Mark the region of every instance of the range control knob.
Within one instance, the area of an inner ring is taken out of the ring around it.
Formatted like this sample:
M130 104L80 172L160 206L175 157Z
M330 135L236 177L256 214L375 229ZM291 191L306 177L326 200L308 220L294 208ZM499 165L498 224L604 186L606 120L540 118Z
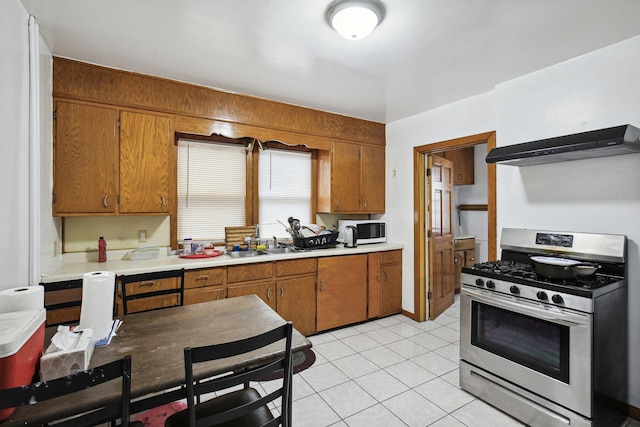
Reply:
M548 297L546 293L542 291L538 291L536 295L539 300L545 301L549 298Z
M486 287L490 289L495 289L495 284L492 280L489 280L488 282L487 280Z
M513 294L518 295L520 292L519 288L516 286L514 285L510 287L510 292Z
M562 304L564 302L562 296L557 294L554 294L552 297L552 301L557 304Z
M484 285L484 280L480 278L477 278L475 282L477 286L483 287Z

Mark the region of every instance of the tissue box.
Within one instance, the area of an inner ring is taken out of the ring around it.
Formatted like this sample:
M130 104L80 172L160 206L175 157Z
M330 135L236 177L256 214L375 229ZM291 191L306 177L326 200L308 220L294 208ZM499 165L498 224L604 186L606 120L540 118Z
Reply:
M38 361L44 346L44 335L46 312L43 308L38 310L30 310L5 313L0 313L0 389L11 388L32 383ZM0 422L10 416L14 409L10 408L0 410Z
M49 380L65 376L75 372L87 370L94 350L94 342L92 341L93 329L88 328L71 333L77 335L77 340L73 348L65 350L60 350L52 343L40 360L40 372L41 380Z

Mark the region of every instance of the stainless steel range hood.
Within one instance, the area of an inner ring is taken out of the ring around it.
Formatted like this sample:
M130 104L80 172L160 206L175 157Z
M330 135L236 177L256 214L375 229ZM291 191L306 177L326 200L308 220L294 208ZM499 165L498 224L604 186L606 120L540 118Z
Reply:
M622 125L620 126L541 140L495 148L490 151L486 157L486 162L518 166L524 166L574 160L627 154L640 152L640 129L630 125Z

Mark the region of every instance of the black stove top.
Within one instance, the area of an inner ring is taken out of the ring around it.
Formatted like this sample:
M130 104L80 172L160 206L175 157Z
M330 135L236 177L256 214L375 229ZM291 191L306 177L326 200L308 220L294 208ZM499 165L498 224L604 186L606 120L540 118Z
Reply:
M539 276L535 273L534 268L530 263L505 260L499 260L476 264L462 269L463 273L473 274L484 277L509 281L523 285L536 286L542 288L565 292L573 294L588 296L591 291L604 287L622 280L621 277L603 274L594 274L590 276L579 277L572 280L557 280Z

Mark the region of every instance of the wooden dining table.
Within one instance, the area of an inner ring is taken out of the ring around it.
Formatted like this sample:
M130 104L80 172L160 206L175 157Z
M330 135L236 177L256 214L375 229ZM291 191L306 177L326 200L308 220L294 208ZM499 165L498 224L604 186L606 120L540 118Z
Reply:
M284 324L285 320L257 296L251 295L132 314L122 317L123 323L109 345L95 348L90 364L92 368L130 355L132 359L131 413L135 414L151 408L185 398L184 386L185 381L183 349L187 347L196 347L248 338ZM41 424L47 420L74 415L97 408L119 399L121 391L119 381L112 382L68 396L17 408L10 418L1 423L0 427L18 425L25 426ZM195 373L196 378L204 378L271 360L284 350L276 344L242 356L202 364ZM293 353L311 347L311 342L294 328L292 345Z

